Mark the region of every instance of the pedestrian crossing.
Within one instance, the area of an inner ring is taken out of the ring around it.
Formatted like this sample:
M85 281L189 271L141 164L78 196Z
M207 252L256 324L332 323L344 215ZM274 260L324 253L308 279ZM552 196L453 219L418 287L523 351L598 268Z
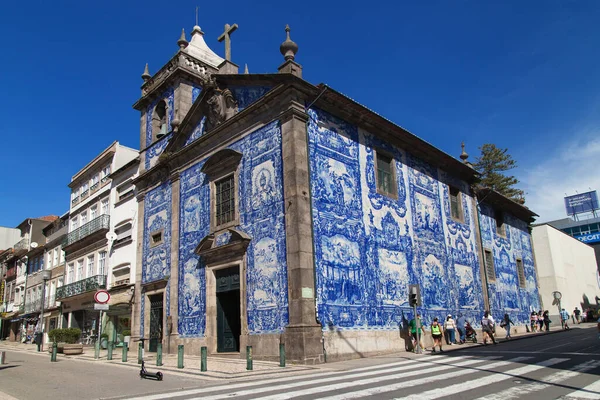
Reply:
M322 371L314 373L251 381L135 397L129 400L160 400L164 399L181 400L255 399L266 400L305 399L337 400L371 398L376 399L407 399L422 400L458 397L463 398L479 398L487 400L500 400L528 398L542 396L572 400L579 399L600 399L600 382L596 379L600 371L600 360L586 360L557 357L546 359L537 359L533 356L512 354L508 355L492 355L484 357L435 355L343 371Z

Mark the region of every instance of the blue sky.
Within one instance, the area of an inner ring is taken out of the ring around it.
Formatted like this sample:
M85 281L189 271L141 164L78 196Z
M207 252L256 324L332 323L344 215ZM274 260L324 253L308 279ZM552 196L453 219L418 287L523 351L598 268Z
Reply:
M521 180L530 207L540 215L540 221L564 217L562 196L600 187L596 164L600 156L600 25L600 1L431 1L424 5L393 1L385 2L331 1L278 2L244 1L212 2L112 1L5 2L0 13L0 59L2 155L0 159L0 226L15 226L27 217L64 213L68 208L70 177L114 140L139 149L139 114L130 107L140 95L141 74L147 61L153 74L178 50L176 42L183 27L189 36L195 20L195 7L199 5L199 22L209 46L223 56L223 44L216 41L225 23L240 25L232 37L232 59L242 67L247 63L251 73L275 72L282 61L278 45L285 39L284 24L290 23L292 39L300 45L297 60L304 67L304 78L313 83L325 82L454 156L460 155L460 142L464 140L473 160L481 144L491 142L507 148L520 165L514 172Z

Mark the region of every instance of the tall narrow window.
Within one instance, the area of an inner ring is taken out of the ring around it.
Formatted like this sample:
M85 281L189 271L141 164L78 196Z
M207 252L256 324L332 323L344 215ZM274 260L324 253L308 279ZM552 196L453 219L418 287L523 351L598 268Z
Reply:
M496 277L492 252L490 250L486 250L484 251L485 257L485 265L488 281L495 281Z
M235 193L234 174L215 182L216 196L216 225L219 226L225 224L234 220L235 214Z
M526 280L525 275L523 262L520 258L516 260L517 267L517 271L519 282L519 286L523 288L527 287L526 286Z
M56 247L53 252L54 264L55 266L59 264L59 258L60 248Z
M96 218L98 213L98 207L99 206L95 205L90 208L90 220L92 220Z
M89 255L87 258L87 276L88 278L91 277L95 275L94 264L94 255Z
M88 215L87 210L83 210L81 214L80 215L81 223L80 221L81 226L85 225L87 222L87 217Z
M78 217L76 214L71 220L71 231L73 231L77 229L78 227Z
M449 186L449 195L451 216L453 219L462 221L463 217L461 197L460 191L456 187Z
M109 209L108 211L109 203L109 199L107 198L101 200L101 213L102 215L106 215L109 214Z
M106 270L105 266L106 260L106 251L102 251L99 253L98 268L98 275L106 275Z
M394 164L393 158L378 152L376 155L376 170L377 189L378 193L391 197L397 197L397 190L395 181Z
M74 282L75 280L74 273L75 275L74 263L69 263L68 268L68 282L69 284Z
M498 235L506 236L506 231L503 212L501 211L496 210L495 213L496 227L496 231Z
M83 259L77 261L77 280L81 280L84 279L84 263Z
M51 269L53 266L53 252L51 249L47 254L47 261L48 269Z

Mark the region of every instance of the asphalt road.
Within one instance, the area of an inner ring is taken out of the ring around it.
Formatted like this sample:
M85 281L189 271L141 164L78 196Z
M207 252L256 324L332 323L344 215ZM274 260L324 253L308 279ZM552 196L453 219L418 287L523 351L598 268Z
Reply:
M574 329L569 331L505 342L495 345L462 348L435 355L427 354L420 356L402 354L346 362L326 364L325 369L313 371L303 375L296 374L261 380L200 381L198 377L178 376L171 374L162 382L140 380L135 369L124 367L118 368L97 363L66 360L49 366L47 359L21 353L8 354L14 358L11 364L0 370L0 390L20 400L38 399L44 397L70 399L116 398L137 400L190 399L216 400L221 399L260 399L264 400L295 399L391 399L398 398L419 399L467 399L484 398L490 400L525 399L570 399L585 398L600 399L600 340L596 329Z

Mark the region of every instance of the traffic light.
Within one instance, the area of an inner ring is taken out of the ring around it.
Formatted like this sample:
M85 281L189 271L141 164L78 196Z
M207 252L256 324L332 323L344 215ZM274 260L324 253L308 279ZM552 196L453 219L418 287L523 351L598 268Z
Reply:
M410 285L409 286L409 305L412 307L421 305L420 288L418 284L412 284Z

